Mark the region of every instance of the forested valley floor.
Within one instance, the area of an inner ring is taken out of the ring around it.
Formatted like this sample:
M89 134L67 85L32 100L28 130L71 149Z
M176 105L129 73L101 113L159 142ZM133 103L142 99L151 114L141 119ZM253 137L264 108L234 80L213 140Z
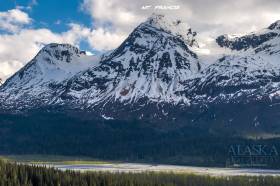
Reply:
M84 172L86 173L71 171L61 171L51 168L33 166L23 165L1 161L0 162L0 186L280 186L280 177L272 177L268 176L264 177L249 177L243 176L221 177L214 177L208 176L178 173L126 173Z

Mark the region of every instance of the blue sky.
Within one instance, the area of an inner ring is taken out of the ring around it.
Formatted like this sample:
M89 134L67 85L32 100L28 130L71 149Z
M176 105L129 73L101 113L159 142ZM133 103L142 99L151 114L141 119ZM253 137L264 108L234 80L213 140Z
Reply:
M12 9L16 7L22 8L22 10L27 12L32 19L34 20L34 24L31 26L38 27L46 27L56 32L60 32L68 30L67 24L71 22L75 22L87 26L92 26L91 18L88 13L81 10L82 1L78 0L21 0L0 0L6 3L1 3L0 11L6 11Z
M2 12L16 8L20 9L25 12L28 13L29 17L33 20L31 25L26 26L35 29L42 28L47 28L51 30L56 33L65 32L69 29L69 23L74 23L88 27L94 27L93 21L89 14L82 10L81 6L84 1L76 0L0 0L6 3L1 3L0 10ZM86 43L82 40L79 44L82 50L87 50L93 52L98 52Z
M111 6L111 2L102 0L13 0L0 0L0 78L6 79L22 67L35 56L44 45L54 42L57 43L69 43L96 55L115 48L125 39L133 27L140 23L134 17L130 18L130 22L127 22L128 19L122 16L117 20L115 25L112 24L116 17L109 12L113 12L122 15L125 10L118 9L116 12ZM104 3L104 11L96 6L103 7ZM108 13L106 9L108 8Z

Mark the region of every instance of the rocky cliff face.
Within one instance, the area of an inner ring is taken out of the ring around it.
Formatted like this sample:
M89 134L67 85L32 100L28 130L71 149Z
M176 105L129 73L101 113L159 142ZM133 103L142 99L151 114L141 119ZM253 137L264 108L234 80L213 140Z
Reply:
M260 99L273 99L278 97L279 85L280 65L279 61L280 57L280 29L276 26L280 23L276 22L267 28L258 32L240 37L236 37L229 39L229 37L221 36L217 38L217 43L222 47L227 47L232 50L232 54L226 55L213 64L204 69L200 74L200 77L194 81L190 81L190 90L185 91L193 94L204 95L209 100L217 100L225 102L236 102L243 101L247 102L251 99L259 100Z
M196 55L191 48L195 42L195 38L196 33L192 32L187 26L182 34L175 29L182 27L181 22L177 21L172 22L161 16L154 16L137 27L121 45L115 50L101 59L100 65L89 69L64 82L61 86L67 85L67 89L63 90L63 94L72 99L82 99L89 103L107 102L108 100L117 101L128 103L134 103L144 98L154 102L170 102L168 103L189 102L183 97L175 95L177 91L183 90L182 82L183 82L201 70L201 66Z
M100 117L106 119L120 119L127 118L136 119L181 121L194 122L203 120L208 121L216 121L220 119L225 123L232 123L234 116L230 114L238 111L239 105L245 110L251 110L256 104L258 109L245 121L254 123L261 114L261 108L273 108L273 113L277 115L278 108L268 105L277 105L280 93L280 36L279 21L260 31L239 37L233 37L226 35L217 37L216 42L219 47L226 48L231 51L210 65L201 60L200 54L196 52L199 47L196 40L197 33L179 20L173 20L161 15L154 15L145 22L139 25L118 48L100 57L88 56L71 45L50 44L43 48L33 60L8 80L0 88L1 110L11 109L16 110L50 107L58 107L68 109L77 109L83 112L95 113L94 117ZM267 109L262 113L266 117L272 113ZM227 110L226 114L216 114Z
M14 109L29 108L35 106L41 106L45 104L52 104L55 92L52 88L53 85L63 81L70 78L79 72L97 64L99 59L96 57L87 56L81 51L77 48L73 46L66 44L49 44L42 49L30 62L16 73L3 84L0 88L0 92L1 106Z

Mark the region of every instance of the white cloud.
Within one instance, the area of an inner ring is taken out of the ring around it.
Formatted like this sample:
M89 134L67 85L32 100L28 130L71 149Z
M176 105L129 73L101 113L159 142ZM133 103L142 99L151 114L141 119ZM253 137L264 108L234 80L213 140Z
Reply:
M140 16L142 15L137 14L137 11L133 5L138 3L133 3L124 1L112 0L84 0L82 7L85 11L89 12L92 17L95 21L95 23L97 27L106 25L106 23L110 23L111 24L116 28L113 28L118 30L122 29L126 29L128 24L129 25L134 26L143 20L144 17Z
M2 30L12 32L16 32L20 30L21 27L25 25L30 23L32 20L28 15L28 14L24 12L19 9L13 9L5 12L0 12L0 30Z
M94 29L91 34L89 38L89 42L91 46L99 50L110 50L116 48L128 35L138 24L145 20L145 16L140 15L134 12L136 7L129 7L135 3L128 2L128 3L115 0L109 0L103 1L105 0L84 0L83 5L82 3L82 8L91 15L94 22Z
M62 40L64 43L68 43L76 45L78 45L81 40L86 39L87 39L91 32L91 29L88 28L74 23L70 23L69 25L70 29L66 32L60 34L60 36Z
M238 0L234 1L230 0L155 0L139 0L131 2L131 0L83 0L82 6L82 10L86 11L92 18L92 22L95 28L88 28L77 24L69 23L69 30L63 33L55 33L48 29L29 29L25 26L29 24L33 21L22 9L15 9L4 12L0 12L0 30L8 31L11 34L0 34L0 77L6 78L16 71L33 57L34 57L43 45L53 42L62 43L68 43L78 45L81 40L87 41L92 48L99 50L110 50L116 48L128 35L134 28L148 17L154 12L174 15L186 22L195 30L199 33L200 37L206 40L211 36L215 37L220 34L227 33L245 33L265 27L280 18L280 0ZM157 5L177 5L181 8L177 10L154 10L153 8L145 10L141 8L144 6L149 6L153 7ZM36 1L32 1L32 6L36 5Z
M19 69L24 65L18 61L2 61L1 63L0 78L0 79L3 78L4 80L9 76L14 73L15 69Z
M92 31L88 37L88 41L91 47L92 47L98 50L111 50L116 48L126 37L126 35L121 33L113 32L111 32L100 27L101 28L99 28L92 30Z
M60 43L69 43L77 46L81 40L88 36L90 32L90 29L81 26L76 24L70 24L70 29L66 32L58 34L51 31L47 29L23 29L17 33L11 34L4 34L0 35L0 78L5 79L12 75L12 74L18 70L34 57L42 47L46 44L53 43L51 42Z
M111 34L123 35L127 36L139 23L143 21L154 12L174 15L186 22L195 30L204 35L213 36L226 33L245 33L266 27L273 22L280 19L280 0L234 0L187 0L139 0L131 2L131 0L84 0L81 8L91 15L94 23L99 28L106 29L109 25L111 30ZM155 10L154 7L158 5L172 5L181 7L177 10ZM142 6L151 6L151 8L144 10ZM111 42L106 45L110 46ZM121 41L120 37L117 41Z
M72 44L78 46L80 41L84 40L88 42L92 47L98 50L110 50L116 47L125 37L125 35L101 28L94 29L88 28L78 24L72 23L69 24L69 30L65 32L59 33L55 33L50 30L45 28L37 29L32 29L24 27L25 24L29 24L31 22L31 18L24 12L18 9L15 9L0 13L0 29L10 32L0 34L0 78L6 79L23 66L34 57L45 44L48 44L53 42L58 43L67 43Z
M38 4L37 0L31 0L28 5L27 8L27 9L31 10L34 6L38 5Z

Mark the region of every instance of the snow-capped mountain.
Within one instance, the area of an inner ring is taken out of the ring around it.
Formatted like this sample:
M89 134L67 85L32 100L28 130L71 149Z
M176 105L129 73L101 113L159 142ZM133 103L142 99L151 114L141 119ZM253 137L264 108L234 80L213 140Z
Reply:
M117 100L121 102L127 102L132 103L137 102L141 99L145 98L151 101L158 102L166 102L175 103L189 101L175 94L178 91L183 90L182 82L183 82L200 71L201 67L196 55L191 48L195 43L194 37L197 34L177 20L173 21L166 19L162 16L155 15L145 22L138 26L118 48L102 58L99 66L91 68L62 83L61 87L68 87L63 91L63 95L71 99L82 100L89 106L93 103L107 102L110 100ZM184 27L185 31L182 31L182 27Z
M196 96L203 101L218 101L227 102L250 101L250 99L260 99L275 98L278 94L280 83L280 30L279 28L280 22L278 21L267 28L255 33L239 37L230 37L226 35L220 36L216 39L217 43L222 47L230 48L232 53L221 58L216 62L210 65L202 71L195 80L188 81L186 86L188 87L186 91L190 94Z
M145 22L139 25L118 48L99 57L86 55L75 47L69 45L51 44L43 48L33 60L8 80L0 88L1 110L13 109L54 107L58 106L67 109L76 109L94 113L99 117L107 119L115 119L127 117L141 119L166 119L175 120L179 118L187 119L192 122L213 105L223 105L223 109L231 106L229 103L248 105L265 101L269 104L276 103L280 94L280 21L276 22L263 30L239 37L235 36L223 35L216 38L216 47L227 48L229 52L222 57L218 57L214 63L208 64L198 54L199 47L196 38L197 34L190 27L179 20L160 15L154 15ZM226 121L233 120L226 117Z
M89 68L90 67L97 65L99 61L98 57L92 56L86 56L85 52L81 51L77 48L68 44L49 44L42 49L26 66L21 69L10 78L0 87L1 89L0 97L1 101L1 105L17 108L33 106L39 103L48 103L52 100L52 96L51 86L64 80L70 78L79 72Z

